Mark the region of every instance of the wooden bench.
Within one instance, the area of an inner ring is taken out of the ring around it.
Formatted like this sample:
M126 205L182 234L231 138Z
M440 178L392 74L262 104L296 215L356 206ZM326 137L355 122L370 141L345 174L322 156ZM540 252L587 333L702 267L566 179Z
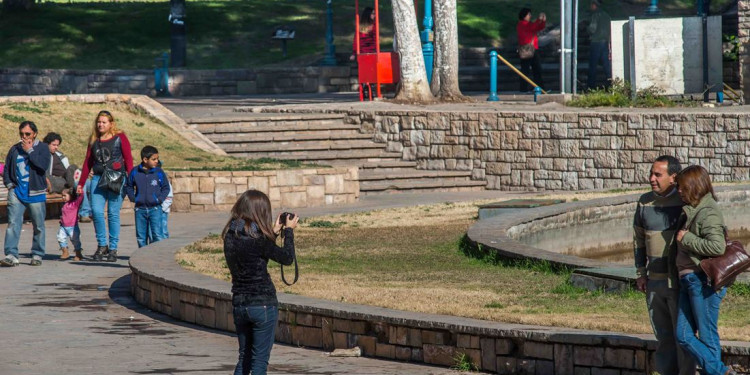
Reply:
M60 218L63 203L62 196L58 194L48 195L46 202L46 218L47 220ZM4 186L0 186L0 223L7 223L8 219L8 213L7 209L8 199L8 189ZM28 212L26 212L24 216L28 219Z

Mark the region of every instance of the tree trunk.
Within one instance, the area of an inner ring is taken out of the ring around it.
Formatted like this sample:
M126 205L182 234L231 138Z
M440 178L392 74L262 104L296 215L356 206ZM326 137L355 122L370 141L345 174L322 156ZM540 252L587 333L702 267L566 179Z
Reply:
M434 100L427 82L424 59L422 54L413 0L393 0L392 3L398 50L400 54L400 63L401 83L395 99L399 101L418 103L426 103Z
M2 0L3 6L3 11L27 11L32 8L34 4L34 0Z
M469 99L460 92L458 77L459 58L457 21L456 0L433 0L435 25L435 61L433 73L432 92L442 101L465 101Z

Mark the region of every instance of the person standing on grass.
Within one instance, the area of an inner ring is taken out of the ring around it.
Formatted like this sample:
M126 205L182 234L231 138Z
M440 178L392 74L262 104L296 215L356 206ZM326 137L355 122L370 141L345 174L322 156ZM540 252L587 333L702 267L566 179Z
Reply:
M117 261L117 247L119 242L120 224L120 211L124 197L123 193L124 177L117 190L113 190L105 184L100 184L105 172L117 172L124 173L126 177L133 168L133 163L130 143L124 132L117 127L115 120L111 113L107 111L100 111L96 117L82 169L82 176L88 176L90 171L93 170L93 176L91 180L91 204L97 243L97 249L92 258L97 261L105 260L111 262ZM87 180L83 178L78 181L77 194L82 194ZM105 223L104 212L105 206L107 206L107 223Z
M223 230L224 252L232 281L232 292L233 314L239 345L239 356L234 375L265 375L274 339L274 333L278 318L278 304L275 287L267 271L269 258L284 265L291 265L295 257L293 229L297 226L299 216L291 214L285 217L285 227L279 215L273 223L271 205L267 195L257 190L246 190L232 207L230 219ZM283 248L275 245L278 234L283 234Z
M4 251L5 257L0 261L0 265L7 267L16 266L20 263L18 259L19 254L18 245L23 222L24 213L28 208L33 226L33 237L31 249L32 259L29 263L33 266L40 266L46 251L45 244L46 191L48 187L45 173L50 164L51 158L48 145L35 139L38 133L37 127L32 121L25 121L19 124L20 141L11 147L7 154L3 174L3 182L8 191L8 201L7 205L8 221L4 242Z
M125 183L125 192L131 202L135 203L135 215L136 237L139 248L145 246L149 243L160 241L163 237L162 220L163 216L162 203L166 200L170 190L170 186L166 174L159 166L159 157L158 150L152 146L145 146L140 152L142 163L131 171Z
M652 164L649 180L652 191L642 195L637 203L634 221L634 256L637 275L636 288L640 291L646 293L646 299L649 316L658 344L655 355L655 371L661 374L695 375L696 365L686 353L678 347L675 334L679 296L679 281L674 260L677 253L677 244L674 239L679 226L678 222L684 204L676 189L676 177L681 168L680 162L674 157L665 155L657 158Z

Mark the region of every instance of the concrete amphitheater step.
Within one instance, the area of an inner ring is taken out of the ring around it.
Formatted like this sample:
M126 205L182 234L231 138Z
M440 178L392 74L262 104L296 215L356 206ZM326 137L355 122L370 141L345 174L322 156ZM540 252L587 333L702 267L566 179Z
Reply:
M255 158L266 157L284 160L296 160L308 162L316 162L327 165L347 165L358 166L368 162L391 161L400 160L403 155L399 152L386 152L382 148L370 149L327 150L299 151L287 151L279 147L276 151L272 151L260 153L244 152L236 152L226 151L231 155L242 157Z
M456 178L467 179L471 177L471 171L456 171L434 170L413 170L393 171L367 170L362 170L359 175L359 181L377 181L400 180L411 180L429 178L441 178L454 179Z
M203 134L221 133L278 132L319 130L359 130L358 126L346 124L342 122L341 117L330 117L322 118L312 117L308 118L301 116L287 116L281 117L276 117L260 116L256 117L250 116L231 120L218 118L211 118L197 119L189 122L190 125L194 126Z
M268 141L264 143L225 143L221 144L222 149L229 153L240 152L263 154L280 151L285 153L296 152L318 151L353 150L385 149L386 145L381 143L376 143L369 140L354 139L352 140L329 140L301 142L282 142Z
M215 143L246 143L289 142L327 141L342 140L352 141L357 140L368 140L372 139L372 134L364 133L359 133L357 129L347 129L337 130L324 129L320 130L307 130L298 132L290 131L273 131L265 133L261 132L239 133L217 133L207 134L208 138Z

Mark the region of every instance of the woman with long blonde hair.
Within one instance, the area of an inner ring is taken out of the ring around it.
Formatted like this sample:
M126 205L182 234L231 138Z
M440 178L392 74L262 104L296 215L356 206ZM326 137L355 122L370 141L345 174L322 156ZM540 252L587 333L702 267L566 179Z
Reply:
M234 375L247 375L252 371L252 375L265 375L274 339L274 333L278 318L278 304L275 287L267 271L269 259L285 265L293 264L295 256L293 230L297 225L299 219L298 215L283 213L273 221L270 201L267 195L257 190L247 190L238 198L231 211L231 217L223 230L224 252L232 281L232 292L233 314L239 345L239 356ZM276 246L276 237L283 232L283 247Z
M120 225L120 209L124 198L122 186L127 175L133 169L133 162L130 143L124 132L118 128L114 118L109 111L103 110L96 115L93 128L82 169L82 176L88 176L90 171L93 171L91 199L91 205L97 242L97 249L92 258L98 261L104 260L112 262L117 261L117 249L119 241ZM79 182L77 189L77 194L82 194L86 178L82 177ZM105 223L104 214L105 204L107 208L107 222Z

